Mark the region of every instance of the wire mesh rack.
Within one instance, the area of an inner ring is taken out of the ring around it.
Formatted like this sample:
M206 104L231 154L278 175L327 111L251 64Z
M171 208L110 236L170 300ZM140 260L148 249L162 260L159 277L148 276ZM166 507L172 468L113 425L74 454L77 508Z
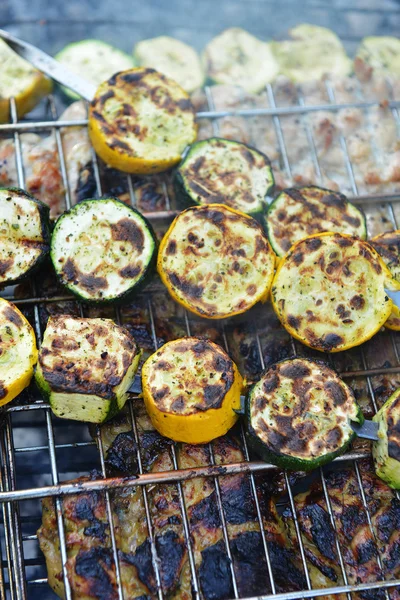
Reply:
M154 526L152 522L148 489L157 484L172 484L176 486L188 556L193 598L203 598L194 552L191 526L185 494L185 484L196 477L211 479L215 488L223 541L230 564L233 598L241 597L235 569L221 483L225 477L242 474L248 479L260 535L262 551L269 582L261 597L287 599L327 597L327 590L313 586L303 537L300 532L295 487L288 472L282 473L286 491L284 502L291 510L305 582L304 589L289 592L281 591L276 582L258 489L258 476L277 472L274 466L251 459L243 432L239 432L242 447L243 461L220 465L215 459L213 444L209 444L209 463L189 469L180 467L176 445L171 446L173 469L165 472L146 472L143 467L133 399L129 404L132 429L138 447L137 456L139 473L131 478L107 477L101 429L89 433L85 425L56 419L34 389L30 390L3 409L0 436L0 498L2 517L2 565L0 571L0 598L55 598L48 586L44 561L39 549L36 531L41 521L40 498L54 498L56 513L66 599L73 597L67 576L67 550L62 498L78 492L97 491L105 494L119 600L124 599L110 497L116 490L141 486L158 598L164 597ZM255 117L268 120L275 133L279 152L279 164L290 180L293 170L287 146L292 143L285 130L285 118L297 116L297 126L307 138L309 154L318 182L322 180L319 154L308 115L320 112L336 113L350 109L369 110L380 105L376 100L335 104L335 89L327 84L328 104L307 105L301 95L294 106L279 106L271 86L266 91L269 107L216 110L212 88L206 88L207 110L198 113L199 121L209 121L214 134L219 134L219 120L233 115L246 119ZM385 330L359 348L326 358L359 393L364 399L364 408L372 414L400 381L399 334ZM286 356L313 354L288 336L265 306L266 321L257 321L260 313L249 312L245 320L213 324L216 335L228 352L240 361L240 354L254 376L274 361ZM57 150L65 194L65 207L70 208L72 196L68 180L68 168L63 147L62 131L69 127L86 126L87 120L58 120L55 99L49 96L45 115L39 120L19 121L14 100L10 104L11 123L0 125L0 134L13 137L18 185L25 188L25 169L21 134L27 132L53 133ZM15 302L33 323L39 344L47 312L53 306L66 303L79 315L91 316L87 308L66 294L43 292L39 278L30 282L30 289L20 296L7 289L4 296ZM337 139L345 166L353 201L367 209L383 211L382 230L398 229L397 212L400 195L391 189L385 195L359 193L354 166L348 150L346 137L339 135ZM386 574L384 579L365 582L350 581L342 544L336 535L335 545L342 583L328 589L330 597L353 598L355 593L381 591L387 599L393 597L400 582ZM141 313L146 315L149 351L157 349L163 339L163 325L169 317L161 315L154 303L158 293L162 299L164 293L154 284L137 299ZM364 459L370 455L369 447L360 445L335 461L336 466L350 465L356 477L361 511L365 514L372 537L376 542L377 534L364 488ZM182 312L179 317L183 335L209 334L210 323ZM168 186L164 181L165 207L146 215L156 224L172 218L176 212L173 200L168 195ZM326 507L333 530L337 527L324 468L316 473L322 486ZM107 192L102 183L101 167L92 153L93 170L98 197ZM93 468L99 468L103 478L76 483L69 482L75 477L89 472ZM385 105L398 128L400 101L392 100ZM132 309L122 306L113 315L119 322L130 323ZM126 183L132 205L136 205L134 178L127 176ZM378 544L376 559L382 569L381 549Z

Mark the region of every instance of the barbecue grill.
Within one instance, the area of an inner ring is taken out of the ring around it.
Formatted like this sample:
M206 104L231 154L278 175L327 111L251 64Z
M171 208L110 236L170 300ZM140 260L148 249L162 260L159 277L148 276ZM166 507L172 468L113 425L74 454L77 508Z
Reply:
M283 474L288 492L281 502L289 506L292 512L307 586L304 590L287 593L277 593L256 488L256 473L274 471L276 467L250 458L244 435L241 436L246 462L217 466L210 443L210 465L193 469L179 469L174 446L172 450L174 471L144 474L138 450L139 476L132 478L106 478L105 459L99 428L90 436L86 425L57 419L33 388L22 394L20 398L4 408L1 416L0 447L1 464L0 481L2 567L0 571L0 597L16 599L55 598L47 584L44 559L38 547L36 532L41 520L40 498L53 496L56 507L66 598L72 598L65 567L66 551L61 499L62 494L73 494L80 490L97 490L105 492L118 582L120 581L109 494L112 490L134 486L142 486L159 599L163 599L158 561L146 490L152 485L162 482L176 483L189 557L194 598L200 598L199 585L190 538L190 527L186 511L182 482L199 476L211 478L214 482L227 554L231 558L229 538L218 479L230 474L244 473L248 474L261 532L263 548L269 576L271 594L267 589L263 598L292 599L325 597L328 589L312 589L302 540L296 516L295 496L297 491L288 474ZM374 413L379 406L381 396L387 388L400 386L400 335L385 330L362 346L340 354L324 357L351 384L355 382L366 389ZM209 109L198 114L199 120L210 119L215 136L219 131L219 120L234 113L246 118L257 117L270 119L278 141L282 168L290 179L291 170L283 124L287 115L297 115L309 142L309 155L317 174L321 173L318 154L307 117L311 111L340 111L346 108L360 108L366 111L377 106L377 102L363 101L353 104L335 105L335 89L328 87L329 104L307 106L301 97L296 106L279 106L275 100L273 88L268 85L267 92L270 107L229 111L215 111L212 88L205 89ZM63 127L86 126L86 121L59 121L54 97L50 96L35 112L36 118L19 121L14 100L10 104L11 123L0 125L0 135L12 135L14 140L19 187L24 188L24 167L20 136L24 132L54 133L65 190L65 204L68 209L71 204L61 133ZM338 139L345 162L353 202L362 206L381 206L388 220L381 230L398 229L400 224L397 218L400 194L374 195L359 194L345 138ZM84 315L87 310L69 295L41 295L39 282L32 280L29 294L14 296L12 290L6 290L4 296L30 315L39 343L43 330L40 308L62 301L71 301ZM349 585L339 540L335 539L344 585L329 588L329 594L346 593L350 599L352 591L384 589L388 599L400 580L376 581L353 586ZM268 322L258 329L254 320L254 314L251 310L241 321L249 327L258 356L254 358L262 369L271 361L265 350L265 343L274 333L275 324ZM372 530L371 518L363 487L363 474L358 461L369 455L369 450L364 446L336 459L335 463L351 465L355 472L363 507ZM136 299L146 311L154 350L160 345L152 297L161 291L155 282ZM177 212L173 199L168 197L168 187L165 182L165 208L145 215L156 225L171 219ZM100 469L104 479L84 482L78 486L67 481L96 467ZM321 479L327 508L334 530L335 523L323 468L315 475ZM98 196L108 192L103 188L99 165L93 152L92 161ZM229 353L230 347L229 323L220 322L215 325ZM289 356L302 355L306 349L293 339L288 342ZM400 98L389 103L392 116L400 129ZM115 310L114 319L129 323L129 315L122 306ZM132 206L136 204L134 180L126 176ZM184 319L187 335L193 334L193 317L185 312ZM210 326L208 321L196 319L196 335L201 327L205 333ZM134 437L138 441L134 410L129 402ZM234 570L231 566L234 597L239 597ZM122 589L119 585L119 599L123 599Z

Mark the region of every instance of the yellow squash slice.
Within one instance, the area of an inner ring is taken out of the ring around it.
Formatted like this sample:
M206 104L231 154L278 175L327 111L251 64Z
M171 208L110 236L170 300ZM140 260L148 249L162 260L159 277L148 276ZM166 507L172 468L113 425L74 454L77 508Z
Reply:
M18 115L20 117L32 110L41 99L43 97L52 91L52 82L26 61L15 53L4 41L0 39L0 62L1 66L0 85L0 122L3 123L8 121L10 117L10 98L14 97L16 102Z
M25 388L29 385L33 374L33 368L37 361L37 351L35 335L33 329L25 317L18 309L15 305L0 297L0 338L1 342L0 349L0 405L4 405L14 399Z
M274 272L275 256L259 223L251 217L224 205L215 204L189 208L176 217L164 237L160 245L157 264L159 275L173 298L193 313L212 319L223 318L243 313L259 301L267 301Z
M243 380L236 366L226 353L216 344L207 340L190 337L168 342L149 358L142 367L142 386L144 401L154 427L163 435L176 441L194 444L206 443L226 433L235 423L238 417L234 410L240 410L240 396L243 385Z
M195 140L197 132L194 108L187 93L173 80L150 68L134 68L116 74L100 85L90 106L89 117L89 133L94 149L103 161L112 167L129 173L144 174L156 173L168 169L178 163L185 148Z
M385 293L384 286L392 286L392 279L389 271L374 248L365 241L342 234L329 232L311 236L294 244L278 266L272 286L272 301L274 309L282 324L292 336L314 349L327 352L338 352L358 345L371 338L386 321L392 311L392 302Z
M395 230L397 231L388 232L381 234L373 238L370 242L380 255L390 271L393 278L400 284L400 230ZM385 323L385 327L396 331L400 331L400 311L398 307L393 304L392 311L388 319Z

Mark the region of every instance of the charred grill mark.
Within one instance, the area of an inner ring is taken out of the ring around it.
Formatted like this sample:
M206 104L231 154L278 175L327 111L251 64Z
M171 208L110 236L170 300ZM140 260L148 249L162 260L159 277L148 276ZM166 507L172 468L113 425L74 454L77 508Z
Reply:
M115 149L121 149L125 151L130 153L131 152L131 148L129 145L118 138L117 137L113 137L113 138L108 144L110 148Z
M131 72L123 74L118 74L118 79L121 80L126 83L137 83L139 82L145 77L149 74L155 72L154 69L147 68L142 70L138 71ZM109 83L111 83L111 80L109 80Z
M124 103L122 106L122 109L123 115L127 116L131 116L136 118L138 115L137 113L131 104Z
M0 260L0 277L4 277L9 269L11 268L14 262L14 258L12 257L9 258L5 260Z
M180 290L184 294L196 299L200 299L202 296L204 291L204 287L199 285L193 284L181 279L176 273L171 273L169 276L171 283Z
M344 343L344 339L339 335L334 333L330 333L325 336L321 338L316 338L313 332L309 332L309 337L311 342L329 353L333 349Z
M181 570L186 553L186 550L184 542L174 531L170 530L162 535L156 537L156 547L158 556L160 560L161 572L161 580L163 589L165 593L169 593L176 588L179 583Z
M137 225L134 221L128 218L124 218L114 224L111 224L111 232L113 240L117 241L128 242L136 249L138 253L142 252L144 248L144 235L141 229Z
M350 306L356 310L361 310L365 305L365 299L360 295L356 295L352 297L350 301Z
M214 490L210 495L202 499L190 508L190 523L191 527L201 526L210 529L220 528L221 522L217 502L216 494Z
M176 254L177 246L177 244L175 240L170 240L167 246L166 250L166 254L170 256Z
M210 408L219 408L222 404L223 399L225 395L225 391L221 385L207 385L204 389L204 399L205 403L204 410L208 410Z
M304 201L304 197L303 196L299 190L295 188L291 188L286 190L285 191L285 192L289 197L298 202L302 202Z
M294 329L299 329L301 324L301 317L296 317L293 315L288 315L287 320L288 323L290 327L291 327Z
M239 525L255 519L256 513L251 490L249 477L242 475L230 476L220 480L222 502L227 523L234 525Z
M137 548L135 553L127 553L119 552L120 557L123 561L136 567L139 579L148 589L154 595L156 591L156 586L155 575L153 570L150 541L147 539Z
M269 587L266 562L265 562L261 535L259 532L250 531L246 532L242 532L230 542L230 546L234 565L237 584L240 596L250 596L263 594Z
M306 240L305 239L305 243L306 245L308 250L312 251L316 251L317 250L321 247L322 243L320 239L318 238L312 238L314 239Z
M62 273L66 281L75 285L80 285L89 292L94 292L100 289L104 289L108 287L108 283L105 277L98 276L91 274L85 274L80 271L78 267L71 258L68 258L62 269Z
M94 118L102 123L107 123L107 122L104 116L99 112L95 110L93 110L92 109L91 114ZM92 105L94 106L93 103Z
M331 380L324 384L324 388L328 395L333 399L334 405L341 406L345 403L347 399L347 395L344 389L335 381Z
M274 577L279 584L282 590L300 590L306 588L306 582L304 574L295 564L295 557L294 552L281 545L274 540L268 542L268 548Z
M88 595L92 596L101 600L116 600L118 595L115 583L114 565L112 557L111 550L104 548L93 548L86 551L80 550L76 556L75 565L75 573L86 580L88 591Z
M255 165L255 158L253 154L250 150L245 147L244 148L240 148L240 152L244 158L247 163L252 167Z
M133 279L137 277L140 273L141 271L141 267L139 266L128 265L122 269L118 271L118 272L122 278L126 278Z
M335 238L335 242L342 248L348 247L352 246L353 242L352 239L351 239L344 237L339 236L341 235L336 235Z
M169 386L165 385L163 387L157 390L152 391L152 395L155 401L158 401L163 399L170 391L170 390Z
M264 379L263 385L263 389L267 394L272 392L278 387L279 383L279 378L277 374L276 373L272 373L269 377Z
M310 520L311 525L310 530L314 543L323 556L331 560L336 561L337 559L335 541L335 536L328 513L317 503L312 504L307 506L300 511L301 522L305 519Z
M345 196L341 194L331 193L324 195L320 198L321 201L325 206L338 208L345 209L347 205L347 200Z
M47 368L40 360L44 377L46 381L54 391L58 392L91 394L100 396L105 399L113 399L115 395L113 391L113 387L119 384L122 378L119 376L109 377L107 383L103 382L95 382L90 377L91 373L89 371L85 372L78 367L67 369L62 359L55 361L51 368Z
M190 99L188 98L182 98L176 102L176 105L183 111L185 111L194 112L194 108Z
M340 446L343 435L341 430L338 426L336 427L335 427L329 431L326 437L326 441L327 445L328 446L332 447L334 449L338 448Z
M98 102L102 107L106 102L107 100L114 97L115 95L114 91L111 89L110 89L98 98Z
M2 399L7 395L8 391L9 390L5 387L4 382L1 382L0 380L0 399Z
M116 436L107 452L105 463L108 475L133 475L138 473L137 452L137 446L134 437L133 432L122 432Z
M231 578L230 561L226 553L223 541L219 541L213 546L207 548L201 552L202 561L199 570L199 578L201 589L206 600L224 600L233 596L233 587Z
M311 373L310 369L305 365L300 362L296 362L287 364L286 365L282 365L280 370L282 375L289 378L294 380L306 377L310 375Z
M304 259L304 254L300 251L296 251L292 256L292 260L294 261L295 265L299 266L303 261Z
M342 216L343 220L350 224L352 226L356 228L358 228L361 224L361 222L359 218L355 217L351 217L350 215L344 214Z
M6 307L3 311L3 313L7 320L15 325L19 328L23 326L23 320L19 314L10 306L6 306Z

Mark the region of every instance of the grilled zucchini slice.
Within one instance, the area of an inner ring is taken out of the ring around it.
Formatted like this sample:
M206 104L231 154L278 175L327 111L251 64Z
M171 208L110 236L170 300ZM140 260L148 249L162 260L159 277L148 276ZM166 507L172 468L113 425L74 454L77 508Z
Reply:
M266 155L240 142L218 138L211 138L193 144L175 174L175 186L177 198L185 205L199 205L221 203L255 217L264 212L266 196L273 191L274 179L269 159Z
M237 85L241 87L250 93L258 93L269 83L273 81L278 74L278 66L268 43L263 42L246 31L240 28L231 28L224 31L209 42L205 48L202 56L204 67L210 79L215 83Z
M265 301L268 297L273 275L275 262L274 254L260 225L251 217L223 205L217 204L190 208L178 215L169 228L160 245L157 263L159 275L172 297L190 311L198 315L211 319L224 318L244 312L259 301Z
M243 381L235 364L220 346L208 340L191 337L187 337L168 342L147 359L142 369L142 388L145 405L154 426L161 434L176 441L194 444L203 444L225 434L235 423L238 417L234 411L240 409L240 396L243 385Z
M400 41L398 38L386 36L371 36L363 39L357 51L356 57L361 59L379 73L389 76L400 77Z
M24 191L16 188L0 188L0 285L14 283L31 274L33 270L40 265L49 252L50 243L49 220L49 207L40 201L31 196Z
M89 135L95 151L105 163L122 171L138 174L146 174L164 171L178 163L185 148L195 140L197 132L194 108L187 93L174 81L151 68L134 68L116 74L100 85L90 106L89 115Z
M271 48L281 74L285 75L293 81L299 83L321 79L326 75L333 76L347 76L352 70L352 62L347 55L339 38L330 30L326 28L308 24L301 24L288 31L291 39L284 41L271 43Z
M324 364L303 358L297 358L282 361L270 367L250 390L246 402L246 434L250 447L264 460L288 469L308 471L328 463L345 451L355 436L350 422L362 423L364 419L352 391L339 377L334 371Z
M49 403L54 414L59 417L69 419L94 423L102 423L116 414L125 404L128 390L133 382L139 363L141 352L127 329L116 324L111 319L89 318L76 318L63 315L49 318L44 335L35 376L37 385Z
M367 242L342 234L329 232L311 236L294 244L289 252L279 263L272 286L272 305L282 324L291 335L306 345L320 351L329 352L338 352L358 345L371 338L387 320L392 309L392 302L385 293L384 285L391 285L391 275L377 252Z
M372 452L376 473L384 481L391 487L395 489L400 489L400 388L398 388L389 398L373 418L373 421L379 424L379 428L378 433L379 441L373 443Z
M345 196L337 192L313 186L299 188L291 188L283 190L270 205L265 218L265 223L270 243L276 254L281 257L287 252L294 243L311 235L327 231L344 233L366 240L367 234L365 217L361 210L349 202Z
M99 40L93 39L85 39L78 42L69 44L56 54L55 59L68 67L68 69L97 86L109 78L117 72L134 67L134 60L131 56L116 48L111 45ZM77 93L66 87L62 86L64 93L71 98L75 100L81 98Z
M133 53L135 62L140 66L153 68L177 82L186 92L191 93L203 86L205 78L199 55L192 47L183 42L168 36L161 36L155 38L144 40L135 45Z
M52 90L52 85L51 81L29 63L14 52L4 41L0 39L0 62L1 66L0 89L0 122L4 123L10 120L10 98L14 96L16 103L18 115L20 118L35 107L38 102Z
M0 361L0 407L14 399L22 390L28 386L33 375L33 368L37 361L37 351L35 335L33 329L25 317L18 309L15 305L0 297L0 338L1 342Z
M388 232L379 235L370 240L371 245L375 248L382 258L389 270L394 280L400 284L400 230ZM385 323L385 327L393 330L400 331L400 309L393 303L392 311L388 319Z
M142 287L151 273L156 260L156 238L150 224L139 212L115 198L86 200L76 205L59 218L54 229L51 241L51 258L56 272L61 282L66 288L86 303L103 303L121 301Z

